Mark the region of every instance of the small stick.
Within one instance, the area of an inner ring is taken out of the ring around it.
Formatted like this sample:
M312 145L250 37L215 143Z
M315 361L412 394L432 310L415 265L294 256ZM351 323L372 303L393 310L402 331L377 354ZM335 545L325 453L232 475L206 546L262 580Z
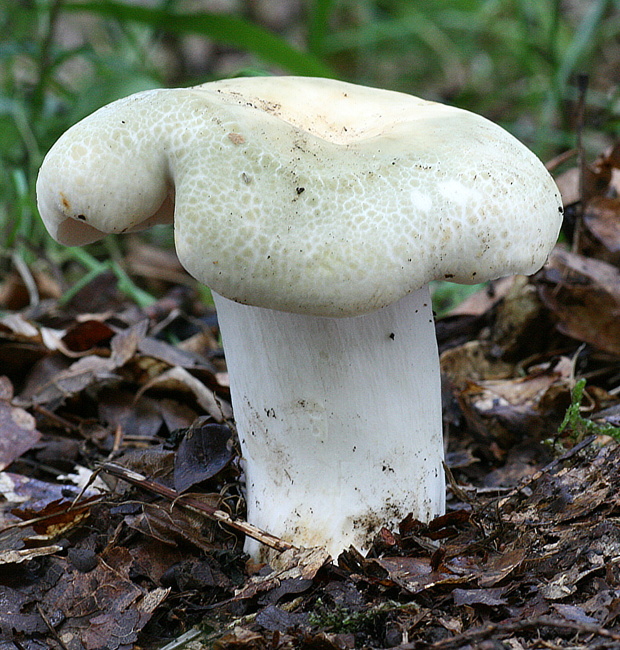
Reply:
M47 616L39 603L36 603L36 607L39 614L43 620L48 629L50 633L63 650L69 650L68 646L63 642L58 633Z
M555 156L555 157L545 163L546 169L551 172L574 156L578 154L577 148L573 148Z
M502 635L519 633L533 628L538 630L542 627L546 627L569 630L577 634L585 634L599 636L616 642L620 641L620 635L608 629L594 624L574 622L566 619L560 620L545 616L541 616L518 621L508 622L492 623L472 629L449 638L443 639L432 644L433 650L441 650L454 647L464 647L468 642L477 641L496 635ZM408 644L404 646L400 646L402 650L413 648L415 644Z
M585 122L586 100L589 78L587 74L580 74L577 78L577 83L579 95L577 107L577 122L576 126L578 165L579 171L579 190L580 200L579 209L577 213L573 233L572 250L579 253L579 248L583 217L584 210L588 200L585 178L586 174L586 165L585 154L583 144L583 131Z
M296 549L295 546L281 539L246 522L231 517L228 513L206 504L192 497L181 494L170 488L151 480L136 472L127 469L115 463L107 462L100 466L102 470L133 485L141 487L157 494L175 503L199 512L253 538L271 548L280 551Z

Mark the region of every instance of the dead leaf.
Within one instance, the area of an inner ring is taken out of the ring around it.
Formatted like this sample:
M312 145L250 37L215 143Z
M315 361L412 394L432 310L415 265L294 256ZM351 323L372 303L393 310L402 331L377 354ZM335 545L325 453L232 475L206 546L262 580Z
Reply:
M456 394L462 412L478 441L481 453L499 460L504 459L506 451L524 439L540 440L554 435L570 400L572 364L568 358L561 358L529 369L529 374L524 377L500 380L470 381L465 388ZM551 409L560 407L556 394L560 388L565 395L564 408L555 412ZM553 399L548 395L551 390L554 394Z
M493 587L502 581L521 566L527 555L525 548L517 548L503 554L492 556L490 560L485 564L484 569L478 579L478 583L481 587L486 588Z
M141 340L138 347L139 352L143 355L162 361L169 366L176 366L188 369L200 367L206 368L211 371L212 369L208 364L191 353L182 349L168 344L163 341L149 337Z
M454 390L459 391L463 390L469 382L494 379L504 379L512 377L514 373L514 364L505 362L497 355L493 343L486 341L474 340L447 350L442 353L440 359L442 373L449 381Z
M109 387L101 389L98 393L98 411L101 421L113 428L120 427L124 441L135 443L158 443L157 435L161 432L164 420L160 411L158 400L144 396L136 397L135 393L128 390Z
M267 643L262 634L240 627L235 627L232 631L225 634L218 639L213 644L213 650L262 650L267 647Z
M554 603L552 608L568 620L587 625L596 625L600 623L596 618L589 616L579 607L572 605L558 603Z
M591 164L585 165L582 180L580 168L576 166L569 169L555 178L565 207L572 205L581 201L586 203L594 197L604 195L607 191L611 182L613 169L616 165L616 155L613 148L602 154ZM581 196L582 186L584 196Z
M0 551L0 564L17 564L30 561L36 558L57 553L63 550L63 547L56 545L52 545L29 549L11 550L6 550Z
M556 317L558 330L577 340L589 343L600 349L620 356L620 270L604 262L556 248L550 259L549 266L542 272L539 288L542 300Z
M432 566L432 559L424 557L387 557L368 561L381 567L386 573L382 581L384 585L386 580L400 587L409 593L416 594L437 587L446 587L469 582L473 579L475 574L466 572L454 573L444 564L435 571Z
M69 367L58 372L53 372L42 376L43 382L33 386L32 380L28 386L28 390L23 392L20 398L23 405L37 404L41 405L63 400L79 393L87 388L104 385L108 383L120 380L119 369L135 355L140 341L145 335L148 322L145 320L124 330L113 336L110 342L110 351L105 350L105 357L98 354L89 354L72 363Z
M135 606L124 611L104 611L100 614L89 619L89 624L81 636L86 650L97 650L104 648L111 650L122 647L124 648L133 647L138 639L138 634L150 619L154 611L165 599L169 593L169 589L159 588L145 594L136 602Z
M279 586L282 581L289 579L297 579L312 580L320 569L329 561L329 555L322 547L306 549L293 549L287 550L276 556L272 562L272 571L266 575L252 576L241 589L237 590L235 596L236 600L251 598L260 592L269 591Z
M29 540L45 541L59 538L87 518L90 514L92 504L99 500L99 496L90 496L74 503L68 499L64 498L48 503L39 508L27 507L16 507L11 509L11 514L28 523L37 534L30 537Z
M584 255L620 267L620 199L616 197L595 197L588 202L583 215L583 228L580 240L579 252Z
M169 369L145 384L138 393L138 397L148 390L155 388L168 391L179 391L192 394L200 406L219 423L232 417L232 410L227 402L216 397L213 391L208 388L199 380L182 367L175 367Z
M78 322L67 330L62 339L66 352L73 353L77 355L83 355L88 352L101 348L105 348L115 333L113 329L103 322L92 319Z
M196 589L204 590L208 588L216 587L223 590L228 590L232 589L232 583L230 579L222 573L216 562L209 555L202 558L191 558L183 559L173 564L165 574L165 578L166 584L174 584L179 590L184 591Z
M36 427L36 422L33 416L21 408L12 405L13 391L12 385L8 378L0 376L0 471L8 467L24 453L33 447L41 439L41 434Z
M179 446L175 460L174 479L174 485L177 492L184 492L194 485L213 477L232 462L234 456L232 432L228 426L208 423L205 418L200 418L186 433Z
M470 295L449 312L449 316L462 315L473 315L480 316L489 310L507 294L516 278L523 276L509 276L491 282L483 288Z
M32 601L27 594L22 593L18 590L5 585L0 585L0 639L10 641L14 633L22 635L37 636L49 632L46 623L37 611L32 611ZM58 623L62 616L51 616L53 623Z
M463 589L457 588L452 591L452 596L456 605L461 606L465 605L469 606L482 605L490 607L494 607L507 605L508 601L503 596L505 588L485 589Z
M175 508L168 504L164 505L154 504L143 504L140 513L125 516L125 522L129 527L163 543L175 547L183 543L189 543L206 552L214 550L214 533L217 526L215 522L197 514L191 510L182 508ZM215 507L219 506L219 499L217 495L200 495L210 506Z
M505 361L514 359L521 360L544 348L549 337L550 324L546 324L548 317L535 285L525 275L515 276L506 294L496 307L493 320L490 337L494 345L496 354L501 350L501 358Z
M290 628L308 625L309 617L308 613L296 613L288 612L280 608L270 604L260 611L256 617L256 623L262 627L272 632L278 631L285 634Z
M103 647L109 650L132 647L137 640L137 635L150 619L154 611L166 598L171 591L167 588L143 589L135 584L130 577L133 560L127 549L114 546L103 551L95 568L85 573L78 570L65 558L54 557L50 568L57 576L56 582L36 598L45 612L61 611L64 617L59 632L65 637L78 639L86 650L95 650Z
M179 285L195 286L196 282L184 269L180 263L174 250L167 250L144 241L136 237L132 236L127 238L127 255L125 259L125 263L131 273L143 277L150 282L154 280Z

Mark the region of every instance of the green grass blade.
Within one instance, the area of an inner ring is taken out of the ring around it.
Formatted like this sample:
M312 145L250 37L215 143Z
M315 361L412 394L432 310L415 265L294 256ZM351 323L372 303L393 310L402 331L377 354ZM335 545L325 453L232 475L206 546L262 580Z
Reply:
M325 47L325 39L329 30L329 18L334 5L334 0L314 0L310 14L308 25L308 46L310 50L315 56L319 57L323 55Z
M609 5L609 0L598 0L597 2L592 3L580 24L576 27L573 39L565 51L557 73L557 82L559 86L563 88L575 70L578 64L582 62L584 57L596 44L596 33L600 28L604 20L605 13Z
M79 2L63 5L65 11L87 12L114 19L138 22L156 29L183 34L200 34L217 42L240 48L284 69L290 73L302 75L333 77L334 73L329 67L312 54L305 53L291 46L283 39L261 27L236 16L223 15L204 12L198 13L172 13L159 9L125 4L111 0L103 0L99 2Z

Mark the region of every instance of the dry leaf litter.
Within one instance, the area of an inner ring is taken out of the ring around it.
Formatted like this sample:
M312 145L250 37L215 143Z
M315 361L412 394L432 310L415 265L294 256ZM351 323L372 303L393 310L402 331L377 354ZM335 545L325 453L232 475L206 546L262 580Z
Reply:
M620 648L620 448L611 435L620 423L620 320L620 145L589 165L582 182L575 168L557 176L567 211L566 244L557 246L547 266L533 278L515 277L493 283L437 322L442 359L449 490L447 514L425 525L408 516L396 530L381 530L365 558L353 547L332 561L319 549L300 550L247 527L225 364L218 342L215 316L198 301L195 288L171 255L134 240L124 262L134 279L161 298L142 310L120 293L115 275L104 271L67 300L62 297L72 269L48 266L8 269L0 286L0 535L0 650L54 648L75 650L212 647L219 650L389 648ZM249 532L282 551L271 567L253 565L242 553L243 535ZM577 406L574 390L581 378L587 382ZM572 419L563 421L572 400Z

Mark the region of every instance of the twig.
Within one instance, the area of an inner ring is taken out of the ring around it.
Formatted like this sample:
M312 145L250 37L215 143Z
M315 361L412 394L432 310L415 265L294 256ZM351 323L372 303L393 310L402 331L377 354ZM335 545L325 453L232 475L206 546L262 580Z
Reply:
M202 502L192 497L180 494L174 490L147 478L138 473L111 462L106 462L100 466L102 470L133 485L141 487L157 494L169 500L175 505L186 507L205 515L253 538L267 546L278 551L296 549L295 546L281 539L246 522L234 518L225 512Z
M447 481L450 489L457 499L463 502L471 505L474 501L461 486L459 486L450 468L446 463L447 462L442 461L443 466Z
M580 74L577 78L577 82L579 95L578 99L576 121L576 129L579 178L579 187L580 203L574 226L572 248L573 252L579 252L580 239L583 220L583 214L588 200L586 183L585 180L587 171L586 166L585 153L583 145L583 133L585 122L586 100L589 79L586 74Z
M449 638L433 643L428 646L434 650L441 650L454 647L460 647L469 642L477 641L488 638L494 635L500 635L513 634L534 628L549 627L557 629L565 629L574 632L603 637L620 643L620 634L613 632L609 629L592 624L574 622L567 620L562 620L541 616L542 617L529 618L520 621L492 623L476 628L467 631ZM408 646L418 648L420 645L410 644L400 646L399 650L409 650Z
M561 165L566 162L571 158L578 154L578 150L574 148L561 153L556 156L545 163L546 169L551 172Z
M55 629L39 603L36 603L36 607L39 614L48 628L50 633L63 650L69 650L68 646L64 643Z
M63 428L68 432L77 433L80 431L79 427L68 420L62 417L42 406L37 404L33 407L34 411L59 426Z

